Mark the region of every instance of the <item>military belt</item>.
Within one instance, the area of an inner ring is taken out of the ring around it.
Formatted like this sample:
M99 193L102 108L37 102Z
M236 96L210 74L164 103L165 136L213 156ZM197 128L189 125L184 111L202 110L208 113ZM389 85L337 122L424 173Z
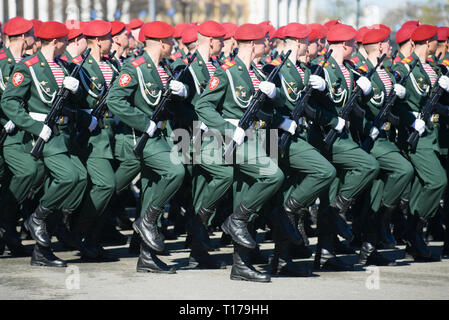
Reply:
M47 116L47 114L43 113L30 112L29 114L31 117L32 118L37 121L44 122ZM60 125L66 125L69 121L69 117L67 116L60 116L58 121L56 122Z

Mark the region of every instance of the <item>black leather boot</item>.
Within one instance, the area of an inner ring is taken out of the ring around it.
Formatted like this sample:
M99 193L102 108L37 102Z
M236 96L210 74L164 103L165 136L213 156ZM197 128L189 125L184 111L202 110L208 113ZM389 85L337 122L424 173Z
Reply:
M31 251L26 248L26 247L22 245L21 241L20 236L16 230L15 225L8 223L9 224L4 224L3 231L0 235L0 242L3 246L3 249L7 246L12 256L17 257L23 257L31 255ZM4 254L2 251L0 254Z
M401 199L396 209L392 214L391 220L393 224L393 235L398 245L405 245L407 241L406 240L407 218L409 215L409 201L407 200Z
M231 236L233 240L242 246L252 249L256 248L256 243L248 231L247 227L248 221L251 215L256 213L254 211L246 208L241 204L237 208L224 222L221 226L222 230L227 234Z
M311 231L307 231L306 229L308 224L306 223L311 219L307 217L308 215L308 209L304 208L300 210L297 216L297 228L303 240L303 244L307 247L310 243L308 236L308 234L311 234ZM310 224L309 227L310 229Z
M71 228L71 223L72 211L70 210L61 210L62 215L61 220L57 222L56 230L54 234L63 247L70 250L76 249L77 247L76 239L74 239L73 234L70 232Z
M335 235L332 231L333 227L327 219L321 214L319 214L317 224L318 222L318 242L315 254L314 261L314 269L318 270L341 271L353 271L355 266L345 263L334 254L334 239Z
M445 229L443 225L441 208L440 206L437 212L433 217L429 219L427 227L426 238L427 241L444 241L444 237Z
M359 263L363 265L389 266L395 266L396 262L389 259L381 255L372 244L368 242L364 242L361 247L360 252L359 259Z
M191 237L190 246L191 250L190 254L187 268L190 269L196 268L203 269L223 269L227 267L224 261L219 260L215 257L209 254L207 248L205 248L201 240L197 234L191 234L190 237Z
M276 211L273 218L273 227L278 228L283 231L288 238L293 244L300 245L304 243L304 240L298 228L297 224L296 217L302 207L296 200L290 197L284 202L282 209L284 210ZM304 227L302 232L305 234Z
M214 250L210 240L209 234L206 228L207 226L208 220L205 216L205 212L200 209L198 213L190 217L187 222L185 227L188 235L195 235L200 242L200 244L207 250ZM188 247L188 243L186 243L186 247ZM189 236L189 240L191 240L190 238ZM187 242L187 237L186 240Z
M251 264L267 264L268 262L267 258L264 257L261 252L259 244L258 243L254 249L250 251L249 256L249 260ZM248 230L253 238L253 239L257 240L257 229L256 224L254 220L249 223L248 224Z
M352 248L350 242L349 244L344 241L340 241L340 240L336 234L335 233L333 241L334 243L334 252L337 254L344 254L349 255L354 254L356 253L354 249Z
M396 241L391 231L391 225L390 227L392 213L395 211L395 206L390 206L382 205L378 212L377 217L377 222L379 233L379 239L385 249L394 249L396 245Z
M298 246L290 243L289 248L290 246L290 255L292 258L303 259L307 259L313 256L313 252L308 246L302 245Z
M133 228L140 236L147 246L158 252L163 252L165 248L162 236L159 232L157 225L157 221L159 217L163 212L163 208L156 208L150 205L147 209L144 215L137 220L133 223Z
M407 244L405 252L406 254L406 258L413 258L415 261L428 262L440 261L442 257L433 255L424 240L423 229L426 224L426 220L423 218L415 214L408 217L408 223L406 235L407 237Z
M81 259L88 262L112 262L119 261L118 257L110 252L104 249L101 245L99 241L100 236L99 231L95 230L88 235L88 236L83 238L80 250L81 255Z
M130 242L128 251L129 251L130 254L135 254L139 255L140 254L140 250L141 240L137 233L135 232L133 232Z
M67 266L66 262L60 259L54 255L50 247L44 246L40 246L39 244L35 244L34 251L33 251L30 264L34 266L38 266L61 267L65 267Z
M104 213L105 215L104 219L104 223L101 230L95 231L101 233L100 237L102 243L110 245L126 245L128 242L128 237L120 232L117 228L115 221L109 212L108 213Z
M319 214L323 217L328 220L329 225L332 226L332 230L336 233L344 238L350 242L354 239L354 235L347 223L346 214L354 200L355 199L348 199L344 198L340 193L331 204L321 212Z
M274 253L271 262L271 275L280 275L296 277L308 277L312 275L311 270L307 269L303 269L298 266L294 264L290 257L289 240L285 240L283 241L279 241L275 243Z
M49 247L51 243L50 237L47 231L46 224L46 219L48 215L52 213L52 210L46 208L41 205L39 205L36 209L34 213L26 220L24 224L26 228L30 233L33 239L40 245L45 247Z
M145 273L148 272L157 273L172 274L176 273L175 267L170 267L158 258L156 254L153 249L148 246L143 242L141 244L139 258L137 264L136 271Z
M263 274L259 272L250 264L249 259L249 255L250 249L244 246L239 245L238 243L234 242L233 266L232 266L230 278L232 280L241 280L257 282L271 282L271 277L267 274Z

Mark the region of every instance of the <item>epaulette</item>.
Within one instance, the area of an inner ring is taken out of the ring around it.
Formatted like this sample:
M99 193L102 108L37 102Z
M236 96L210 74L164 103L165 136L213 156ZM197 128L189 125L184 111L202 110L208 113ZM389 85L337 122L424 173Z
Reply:
M7 56L6 52L2 49L1 51L0 49L0 60L2 60L6 58Z
M275 66L279 66L282 62L282 60L279 56L279 58L273 60L268 64Z
M59 59L65 62L68 62L68 59L66 55L63 55L59 57Z
M237 64L234 60L228 60L230 61L226 61L222 66L221 64L221 68L224 70L227 70L233 66Z
M177 51L177 52L171 55L170 54L170 59L174 60L173 61L178 59L182 57L182 53L179 51Z
M184 58L186 59L182 59L183 62L187 65L189 61L189 57ZM196 56L193 61L193 62L197 60Z
M145 63L145 59L142 55L141 57L137 58L133 61L130 63L136 68L144 63Z
M267 56L269 57L265 58L264 62L268 64L271 63L272 59L271 56Z
M327 52L327 48L322 48L324 49L317 54L320 56L324 56Z
M80 56L73 58L72 61L73 63L77 64L81 62L82 62L83 59L81 55Z
M444 59L441 64L447 67L449 66L449 58L445 59Z
M354 65L355 65L359 62L361 61L359 57L357 56L356 56L352 58L351 57L350 62Z
M368 71L369 67L365 64L357 68L357 71L362 72L364 73Z
M400 62L405 65L406 64L408 64L413 61L414 58L412 56L408 56L410 57L403 58Z
M393 63L394 61L395 64L401 62L402 59L398 56L394 59Z
M36 55L31 58L25 61L24 60L24 64L28 67L30 67L39 62L39 59L37 55Z
M319 67L320 66L323 66L324 61L324 57L320 57L317 62L318 62ZM328 60L325 65L324 66L324 67L328 67L330 64Z
M435 62L432 56L430 56L430 57L426 59L426 62L431 64L435 64Z

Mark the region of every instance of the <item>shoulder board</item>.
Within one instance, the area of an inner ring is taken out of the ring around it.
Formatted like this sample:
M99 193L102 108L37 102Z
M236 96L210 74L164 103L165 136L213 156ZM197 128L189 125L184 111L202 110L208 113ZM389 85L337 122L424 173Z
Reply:
M360 63L360 58L356 56L351 59L350 60L354 65L358 63L359 61Z
M182 57L182 55L180 51L177 51L177 52L171 55L170 56L171 59L174 60L175 60Z
M39 59L37 55L36 55L31 58L25 61L24 62L27 67L30 67L35 64L39 62Z
M220 67L224 70L226 70L237 64L234 60L229 60L227 61Z
M133 61L130 63L136 68L142 64L145 63L145 58L141 56L142 57L137 58Z
M324 57L318 60L318 65L323 66L324 62ZM324 66L324 67L328 67L330 64L328 60L325 65Z
M362 72L364 73L368 71L369 67L365 64L363 65L359 67L358 67L357 71Z
M445 59L444 59L441 64L447 67L449 66L449 58Z
M68 62L68 59L66 55L63 55L59 57L59 59L65 62Z
M77 56L79 57L76 57L73 59L72 60L73 63L77 64L81 62L82 62L82 56Z
M278 66L282 63L282 59L280 57L276 59L275 59L270 62L270 65L277 66Z
M324 49L317 54L320 56L325 55L327 52L327 48L322 48Z
M270 64L272 60L271 56L269 56L263 61L268 64L269 62Z
M413 61L413 57L412 56L408 56L410 57L407 57L401 60L400 62L405 65L406 64L408 64Z
M394 60L394 61L392 62L397 63L401 62L401 59L398 55Z
M430 57L426 59L426 62L431 63L435 63L434 59L432 58L434 57Z
M182 60L187 66L189 59L189 57L184 58L186 59L182 59ZM196 56L193 61L196 61L197 60Z
M2 60L6 58L7 56L6 52L3 50L1 50L0 53L0 60Z

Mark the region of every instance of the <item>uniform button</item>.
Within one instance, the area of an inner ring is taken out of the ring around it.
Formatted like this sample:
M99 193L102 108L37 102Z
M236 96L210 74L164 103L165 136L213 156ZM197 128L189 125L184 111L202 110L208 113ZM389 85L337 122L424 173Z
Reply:
M107 125L105 125L105 129L108 129L110 127Z

